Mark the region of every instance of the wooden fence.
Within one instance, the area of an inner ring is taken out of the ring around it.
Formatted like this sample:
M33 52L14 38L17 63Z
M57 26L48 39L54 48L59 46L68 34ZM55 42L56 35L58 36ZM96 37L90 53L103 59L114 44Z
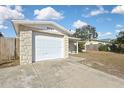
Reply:
M13 60L19 58L19 39L15 38L12 38L0 37L0 64L2 64L6 62L10 62L8 61Z

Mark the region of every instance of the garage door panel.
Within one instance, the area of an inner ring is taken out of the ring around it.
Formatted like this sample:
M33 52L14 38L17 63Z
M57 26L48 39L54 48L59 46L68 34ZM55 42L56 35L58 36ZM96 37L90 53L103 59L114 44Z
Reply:
M36 35L34 35L35 41L34 42L35 48L34 46L35 50L34 48L35 54L33 56L33 60L35 61L39 61L48 59L63 58L64 53L63 50L64 44L63 46L64 42L63 44L64 41L63 38L50 36Z

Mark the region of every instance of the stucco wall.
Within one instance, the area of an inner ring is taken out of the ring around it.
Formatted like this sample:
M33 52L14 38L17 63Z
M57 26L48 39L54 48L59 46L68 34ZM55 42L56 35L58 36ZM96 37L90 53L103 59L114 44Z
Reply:
M32 63L32 31L20 31L20 65L31 63Z

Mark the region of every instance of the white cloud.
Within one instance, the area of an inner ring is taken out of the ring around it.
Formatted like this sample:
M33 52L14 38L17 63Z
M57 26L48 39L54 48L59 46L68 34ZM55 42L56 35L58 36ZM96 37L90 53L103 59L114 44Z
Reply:
M36 9L35 11L34 9L34 14L36 17L34 18L41 20L56 20L63 19L64 18L62 13L61 13L57 11L51 7L47 7L45 8L44 8L40 10Z
M124 28L123 28L119 31L124 31Z
M106 32L105 35L112 35L112 33L110 32Z
M95 10L90 12L90 16L95 16L101 14L108 13L108 11L104 10L105 9L101 6L98 6L98 10Z
M119 24L118 24L117 23L116 28L122 28L124 26Z
M118 34L120 31L124 31L124 26L120 24L118 24L115 26L116 30L115 30Z
M112 9L111 13L120 14L124 15L124 5L120 5L122 6L117 6Z
M22 6L17 5L16 7L15 5L15 10L19 11L19 12L23 11Z
M3 20L12 19L23 19L24 18L24 14L22 14L22 13L21 10L22 12L22 7L20 6L15 6L15 8L13 9L10 7L4 6L0 6L0 20L5 21Z
M85 10L89 10L88 6L87 8L86 6Z
M114 30L118 33L121 31L117 29L118 30Z
M112 36L112 33L110 32L98 32L98 37L100 38L109 37L107 36Z
M120 29L114 30L118 33L122 31L124 31L124 27L123 29Z
M96 19L97 22L102 23L108 21L109 22L113 20L110 18L109 18L100 17Z
M102 14L108 13L110 12L106 10L102 7L104 6L97 6L98 9L94 10L93 10L88 14L84 16L84 15L82 16L87 17L96 16Z
M118 33L121 31L124 31L124 28L122 28L114 30Z
M2 24L0 24L0 29L7 29L8 27Z
M23 19L24 18L24 14L22 12L22 7L20 6L0 6L0 29L7 29L8 27L4 25L4 22L9 19Z
M73 23L73 27L78 28L89 25L87 23L80 20L78 20Z

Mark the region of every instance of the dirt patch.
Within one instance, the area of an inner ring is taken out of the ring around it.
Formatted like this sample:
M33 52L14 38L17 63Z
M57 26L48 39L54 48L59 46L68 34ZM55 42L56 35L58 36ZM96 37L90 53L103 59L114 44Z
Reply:
M84 59L86 60L81 62L81 63L90 67L106 72L119 77L124 78L124 54L120 54L108 52L91 51L90 51L89 51L85 53L79 53L78 55L74 55L74 56L86 58Z

